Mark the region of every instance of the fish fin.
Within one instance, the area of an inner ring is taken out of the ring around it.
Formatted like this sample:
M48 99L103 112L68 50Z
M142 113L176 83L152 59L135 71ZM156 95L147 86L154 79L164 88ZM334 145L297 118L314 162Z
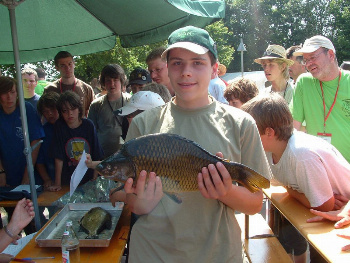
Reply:
M244 166L240 172L245 175L244 176L240 176L239 184L240 183L243 185L249 190L254 193L255 192L262 188L269 188L270 186L270 181L257 172L252 169L248 167Z
M178 204L181 204L182 203L182 199L181 198L178 194L174 193L165 192L166 195L171 199Z

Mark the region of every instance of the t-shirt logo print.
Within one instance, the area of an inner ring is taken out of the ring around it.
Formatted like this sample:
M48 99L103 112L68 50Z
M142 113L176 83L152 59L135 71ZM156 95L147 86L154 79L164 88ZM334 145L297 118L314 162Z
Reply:
M70 166L75 166L77 165L82 154L84 150L84 148L86 153L90 153L90 148L88 143L84 138L78 137L74 137L67 141L67 143L65 149L67 155L70 159L70 162L67 164Z
M24 139L22 127L16 127L16 137L20 138L23 142Z

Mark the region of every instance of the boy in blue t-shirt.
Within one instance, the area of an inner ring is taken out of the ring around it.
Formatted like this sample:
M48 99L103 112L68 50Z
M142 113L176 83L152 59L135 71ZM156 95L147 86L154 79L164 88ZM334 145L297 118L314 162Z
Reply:
M37 105L37 110L39 114L43 117L46 122L43 126L45 133L45 137L41 146L37 160L36 168L43 180L44 188L49 190L55 180L55 162L54 158L50 157L50 146L52 142L54 134L54 123L59 119L59 114L56 105L59 98L59 94L55 92L48 92L41 96Z
M17 85L15 79L8 77L0 77L0 159L0 172L1 182L0 186L9 186L14 187L23 184L29 184L29 179L27 169L26 157L23 153L24 149L24 134L23 134L20 110L18 103ZM40 120L35 110L31 104L26 102L25 104L30 142L31 146L35 145L38 142L45 136ZM34 166L36 161L40 147L40 144L32 152L32 161Z
M91 155L94 160L101 160L103 153L99 143L94 125L92 121L88 119L82 118L83 114L83 107L80 97L75 93L71 91L67 91L61 95L57 103L57 108L60 116L54 125L54 137L51 151L55 160L55 184L51 188L52 191L57 191L61 189L61 185L69 185L72 174L78 164L83 151ZM92 169L88 169L80 184L83 184L92 179L97 179L97 173Z

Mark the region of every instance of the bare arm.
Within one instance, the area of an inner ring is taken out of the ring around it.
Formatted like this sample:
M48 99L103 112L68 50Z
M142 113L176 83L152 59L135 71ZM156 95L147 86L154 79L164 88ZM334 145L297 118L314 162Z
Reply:
M33 203L29 200L24 198L18 202L16 206L10 221L8 225L7 224L7 228L10 233L11 234L16 237L20 232L23 228L29 224L33 218L35 214L34 212ZM8 235L3 228L0 232L0 251L2 251L11 243L15 240Z
M59 191L61 188L61 177L63 164L63 160L62 160L55 158L55 184L48 189L51 191Z
M311 208L322 211L330 211L334 209L335 199L333 195L329 200L328 200L321 205L322 206L315 207L311 207L310 203L304 194L292 189L293 188L286 187L287 191L292 197L296 199L306 207L309 208Z
M52 185L52 181L47 172L45 165L41 163L37 163L36 166L36 168L39 174L43 180L44 182L44 187L45 189L51 186Z
M294 120L293 121L293 125L295 129L299 131L301 128L301 122Z

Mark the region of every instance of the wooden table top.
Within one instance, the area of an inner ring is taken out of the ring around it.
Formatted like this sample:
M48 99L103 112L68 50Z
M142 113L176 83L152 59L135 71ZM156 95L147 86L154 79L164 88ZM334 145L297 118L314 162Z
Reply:
M37 197L38 205L41 206L49 206L55 201L61 197L66 193L69 191L69 186L62 186L62 188L61 190L56 192L44 191L40 193ZM4 200L0 201L0 207L15 207L18 201L19 200Z
M108 247L80 247L81 262L88 263L113 262L120 262L123 254L128 237L129 233L130 225L130 213L129 209L127 205L125 205L109 245ZM53 257L54 255L55 259L41 259L40 263L62 263L61 248L59 247L40 247L36 244L35 239L38 234L45 228L46 224L21 251L15 258L36 257ZM54 218L53 216L47 224Z
M336 233L340 233L346 231L343 229L334 229L334 223L336 222L325 221L313 223L307 223L306 220L314 216L308 209L295 199L289 195L284 187L280 186L272 186L268 189L263 189L264 194L270 199L273 204L281 213L304 237L328 262L350 262L350 252L345 252L341 251L341 247L350 244L350 240L345 239L337 236Z

